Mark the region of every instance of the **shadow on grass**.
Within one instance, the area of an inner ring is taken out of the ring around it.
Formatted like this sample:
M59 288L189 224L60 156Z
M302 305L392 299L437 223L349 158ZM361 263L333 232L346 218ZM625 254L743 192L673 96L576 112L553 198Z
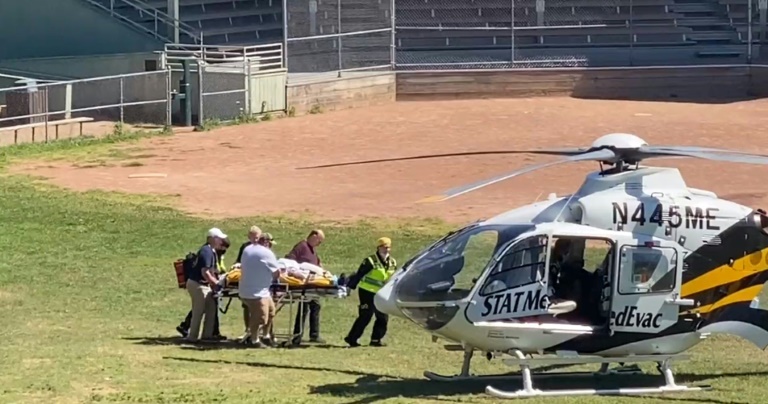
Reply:
M511 373L508 380L471 380L448 382L437 382L424 379L405 379L375 378L371 376L364 376L351 383L329 384L312 388L311 394L339 397L366 396L347 404L366 404L397 397L435 399L439 397L446 397L485 394L485 388L490 385L498 389L513 391L522 389L522 379L519 374ZM534 387L543 390L559 390L570 389L579 390L651 387L658 387L664 383L662 375L642 374L640 375L616 375L608 377L585 377L551 376L547 378L538 378L534 374ZM676 374L676 382L680 384L691 384L691 388L701 381L725 377L766 376L768 372L748 372L744 373L718 374ZM748 401L721 400L714 398L688 397L683 392L680 396L674 397L664 396L662 400L694 403L727 404L747 404ZM634 398L639 400L658 399L656 395L635 395L625 397Z
M122 340L132 341L136 344L150 346L178 346L184 350L209 351L215 350L260 349L246 346L236 340L231 339L220 341L200 341L196 343L192 343L185 340L181 337L126 337ZM346 349L346 346L338 345L323 344L285 345L281 345L271 349L304 349L308 348L319 349Z
M425 379L399 378L375 373L313 366L287 365L247 361L211 360L193 358L171 357L163 357L167 359L190 362L226 364L265 368L269 368L319 372L331 372L360 377L353 382L328 384L311 388L310 394L331 396L339 398L363 397L346 403L351 404L367 404L393 398L427 399L445 401L457 401L453 397L472 395L485 395L486 386L491 385L497 388L514 391L522 388L522 380L519 373L509 373L509 380L469 380L449 382L438 382ZM662 375L649 373L637 375L619 375L595 377L550 376L546 378L534 377L535 388L545 390L578 389L607 389L641 387L658 387L664 383ZM745 377L753 376L760 377L768 376L768 372L745 372L737 373L703 374L676 373L676 383L692 385L711 379ZM747 404L748 401L721 400L714 398L686 397L684 392L681 396L672 397L664 396L663 401L718 404ZM627 398L650 399L659 397L652 395L634 395ZM551 367L541 367L533 370L540 372ZM718 391L729 391L720 387Z

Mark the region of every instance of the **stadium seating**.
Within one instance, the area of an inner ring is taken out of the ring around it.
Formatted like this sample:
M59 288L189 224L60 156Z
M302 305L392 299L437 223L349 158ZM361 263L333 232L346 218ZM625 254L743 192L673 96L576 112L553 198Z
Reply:
M179 0L179 20L203 32L205 44L220 44L243 45L279 42L282 38L282 29L283 21L281 0ZM140 13L118 1L115 10L139 23L147 25L154 24L154 19L151 13ZM145 0L144 3L151 7L167 13L167 0ZM111 0L99 0L107 6Z
M340 11L338 0L316 0L316 9L307 1L288 2L288 33L289 41L288 52L290 59L289 70L307 72L312 71L335 70L339 68L338 49L340 42L342 49L341 69L348 69L386 65L390 63L390 54L391 32L378 32L360 35L350 35L339 38L334 37L318 39L300 40L295 39L313 36L387 29L391 27L391 0L342 0Z
M672 11L675 0L633 0L630 13L630 0L568 0L553 2L544 2L543 12L536 11L536 0L516 0L513 14L508 0L397 0L397 21L399 27L440 27L444 28L467 27L509 27L513 18L516 29L514 35L515 47L522 48L531 47L609 45L667 45L687 44L687 35L693 32L693 28L678 26L677 21L684 16ZM512 40L510 30L444 30L398 29L398 46L405 49L419 49L485 47L509 47Z

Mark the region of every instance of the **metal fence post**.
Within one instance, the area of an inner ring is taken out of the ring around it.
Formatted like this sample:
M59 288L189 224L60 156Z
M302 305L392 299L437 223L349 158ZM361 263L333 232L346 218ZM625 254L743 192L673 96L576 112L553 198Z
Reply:
M394 72L396 69L396 19L395 15L396 9L396 0L391 0L390 10L391 26L391 42L390 46L391 46L390 54L392 69Z
M244 102L245 110L246 114L250 117L253 113L251 103L251 85L250 87L251 67L250 60L248 57L244 57L244 70L243 68L245 82L244 83Z
M510 0L510 15L511 13L510 22L510 38L511 42L510 47L510 58L511 66L509 67L514 67L515 59L515 32L514 34L515 22L514 20L515 16L515 4L514 0Z
M282 52L283 68L288 69L288 61L287 57L288 53L287 51L288 47L288 9L287 0L282 0L283 14L283 47Z
M198 77L199 81L198 84L199 108L198 125L202 127L204 119L204 79L203 75L204 65L205 62L198 58L196 61L198 73Z
M752 63L752 53L753 31L753 0L748 0L747 13L747 22L748 26L747 35L747 63L750 64Z
M340 78L342 75L341 70L343 69L342 64L342 38L341 33L342 35L341 12L341 4L342 0L337 0L337 12L338 34L339 34L338 39L338 77Z
M165 74L166 82L166 125L169 129L172 125L172 94L171 96L172 90L172 71L170 66L166 66L166 76Z
M122 77L121 76L119 80L120 94L119 108L120 114L120 123L124 123L124 78Z

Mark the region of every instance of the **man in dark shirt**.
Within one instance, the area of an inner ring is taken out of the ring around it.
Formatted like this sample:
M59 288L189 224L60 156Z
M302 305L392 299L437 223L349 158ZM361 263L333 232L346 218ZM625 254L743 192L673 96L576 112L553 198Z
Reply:
M213 228L208 231L206 243L200 248L196 265L188 276L186 287L192 302L192 316L188 333L186 340L196 343L200 337L200 327L204 317L202 336L204 340L212 340L216 319L217 303L212 293L218 288L217 281L219 273L217 266L218 257L215 250L221 247L222 241L228 237L219 228Z
M294 337L292 342L295 346L300 344L303 336L303 329L308 313L310 318L310 341L317 343L324 343L319 334L319 314L321 306L317 298L308 302L300 304L296 316L293 333ZM306 239L299 242L293 248L285 257L303 264L305 262L322 267L320 259L316 252L316 248L324 241L324 234L322 230L314 229L309 234Z
M220 273L225 273L226 271L224 264L224 256L230 246L229 238L224 238L221 242L219 247L214 249L216 256L217 266ZM176 329L183 337L187 337L192 317L192 312L191 309L185 319ZM225 336L221 335L220 330L220 323L218 313L218 309L216 312L216 322L214 327L213 338L217 340L226 340Z

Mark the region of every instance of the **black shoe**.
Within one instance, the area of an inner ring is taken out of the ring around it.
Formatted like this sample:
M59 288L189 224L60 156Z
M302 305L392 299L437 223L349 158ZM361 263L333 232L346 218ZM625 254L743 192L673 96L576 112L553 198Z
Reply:
M176 331L183 337L186 338L188 335L188 331L185 329L184 329L181 325L176 327Z
M354 341L353 341L347 337L345 337L344 340L351 348L358 347L361 345L358 342Z
M385 344L380 341L371 341L370 344L370 346L377 347L386 347L386 344Z

